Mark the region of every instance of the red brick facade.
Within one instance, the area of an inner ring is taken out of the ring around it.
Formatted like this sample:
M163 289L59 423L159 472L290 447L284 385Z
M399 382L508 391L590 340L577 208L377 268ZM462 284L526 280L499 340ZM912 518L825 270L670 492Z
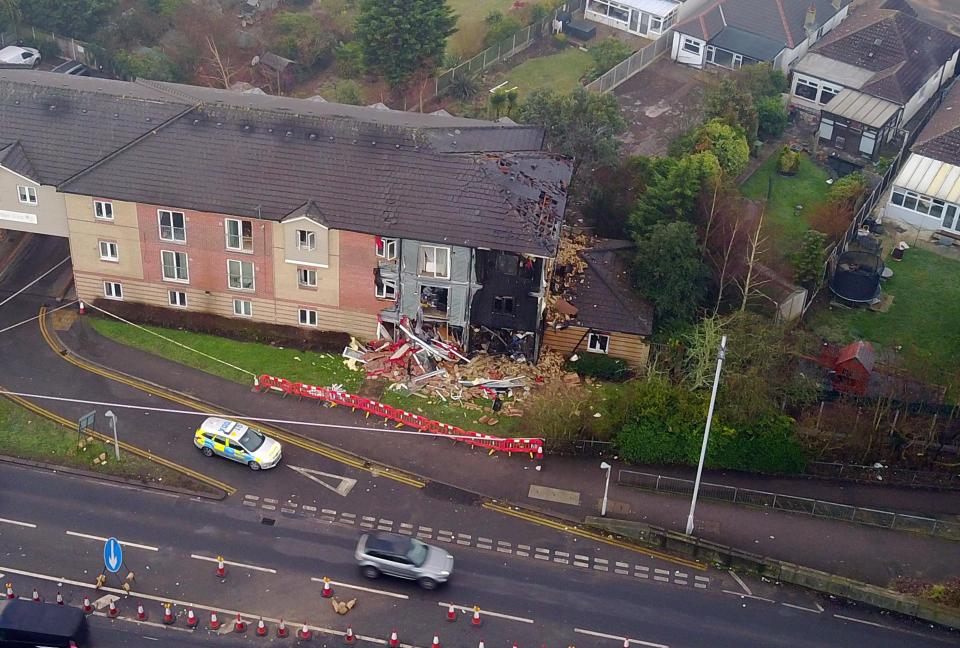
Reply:
M377 300L375 294L374 271L378 264L375 237L371 235L345 231L339 231L340 283L340 308L348 311L372 314L377 314L390 303Z

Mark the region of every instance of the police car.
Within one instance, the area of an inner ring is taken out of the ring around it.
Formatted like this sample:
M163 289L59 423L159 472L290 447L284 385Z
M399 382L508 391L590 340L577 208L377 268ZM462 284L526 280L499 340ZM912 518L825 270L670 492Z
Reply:
M195 432L194 444L206 456L219 455L247 465L252 470L268 469L276 466L281 458L281 444L256 430L240 423L217 417L208 417Z

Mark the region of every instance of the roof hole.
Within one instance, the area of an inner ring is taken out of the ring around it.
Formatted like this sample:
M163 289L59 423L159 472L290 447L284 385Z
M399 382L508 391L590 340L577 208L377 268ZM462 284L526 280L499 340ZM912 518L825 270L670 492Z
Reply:
M310 133L308 137L309 137L309 140L313 141L317 140L318 137L316 133Z
M286 137L291 137L293 136L293 132L292 130L288 130L285 134Z

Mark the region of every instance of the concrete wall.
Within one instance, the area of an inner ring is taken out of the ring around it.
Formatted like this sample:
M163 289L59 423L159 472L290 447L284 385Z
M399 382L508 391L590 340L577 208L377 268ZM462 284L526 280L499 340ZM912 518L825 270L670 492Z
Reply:
M576 352L582 354L590 353L587 349L588 340L586 334L588 329L580 327L571 326L561 330L556 330L551 327L547 327L543 336L543 344L545 348L556 351L568 356ZM610 334L608 356L623 359L633 366L642 366L646 364L649 352L649 346L641 336L614 332Z
M109 202L112 206L113 220L96 219L94 213L94 198L75 194L61 194L64 199L72 263L76 275L99 274L115 279L144 279L142 245L141 247L137 204L114 200ZM99 241L116 242L118 254L118 262L100 260Z
M305 303L335 307L339 306L340 287L340 257L339 246L340 232L322 229L324 248L321 254L319 239L321 232L317 231L318 241L318 249L312 253L296 249L296 229L308 229L301 223L272 223L274 293L278 302ZM298 269L305 269L315 271L317 279L317 286L312 288L299 285L298 276ZM318 265L321 258L325 261L325 267ZM291 245L295 253L290 252ZM294 262L298 259L303 262Z
M60 236L68 236L67 218L63 195L58 193L54 187L42 185L34 181L19 175L0 166L0 228L27 232ZM34 189L37 196L37 205L19 202L18 186L26 186Z
M284 222L274 235L281 235L283 245L279 248L283 254L282 258L288 262L314 267L329 267L329 230L306 217L301 217ZM316 245L314 250L303 250L298 248L298 230L305 230L314 234Z

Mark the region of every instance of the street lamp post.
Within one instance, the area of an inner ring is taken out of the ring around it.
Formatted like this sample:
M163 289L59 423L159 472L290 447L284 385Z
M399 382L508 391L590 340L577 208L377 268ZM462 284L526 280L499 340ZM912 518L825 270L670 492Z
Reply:
M686 526L686 535L691 534L694 528L694 518L697 499L708 443L709 435L716 398L722 365L725 357L727 337L724 335L721 340L712 390L700 456L690 508Z
M601 517L606 515L610 477L612 466L606 462L602 462L600 465L600 469L606 470L606 477L605 486L601 509Z
M109 419L111 426L114 439L115 453L116 460L119 461L120 459L119 446L117 432L117 417L110 409L105 413L105 417Z

